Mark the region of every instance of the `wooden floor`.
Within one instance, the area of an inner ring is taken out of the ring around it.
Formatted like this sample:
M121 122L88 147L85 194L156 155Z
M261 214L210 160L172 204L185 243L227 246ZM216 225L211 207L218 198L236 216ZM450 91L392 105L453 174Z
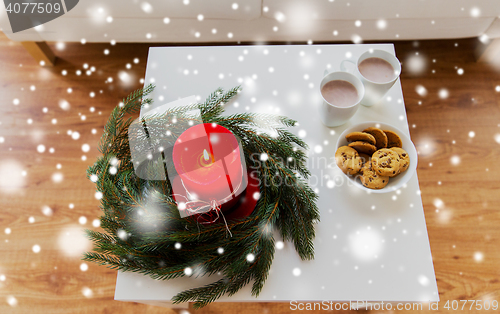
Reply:
M139 80L145 73L148 44L67 44L61 51L52 46L59 58L55 68L40 68L18 43L11 42L0 33L0 313L174 313L166 309L138 304L113 301L116 272L91 264L83 265L77 254L89 244L79 236L80 229L93 228L92 223L100 214L93 184L85 178L85 171L98 155L96 147L104 124L112 108L132 90L141 87ZM488 65L475 63L473 52L478 40L464 40L396 42L397 55L403 62L403 72L401 78L412 138L420 152L418 172L442 309L447 300L476 299L500 301L500 145L500 93L494 89L500 84L500 75ZM211 305L195 313L290 313L289 304L245 304L232 303ZM125 69L135 77L131 86L122 86L117 73ZM414 70L420 59L428 63L420 73ZM423 96L416 93L419 85L426 87L427 95ZM90 144L89 152L82 151L82 144ZM108 77L114 78L112 83L106 83ZM463 69L463 75L457 74L457 69ZM96 71L85 74L94 66ZM109 56L103 53L109 48Z

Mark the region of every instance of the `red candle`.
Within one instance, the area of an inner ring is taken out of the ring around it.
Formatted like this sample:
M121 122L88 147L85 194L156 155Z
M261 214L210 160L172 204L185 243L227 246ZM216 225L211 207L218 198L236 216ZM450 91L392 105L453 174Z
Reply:
M246 173L244 169L244 156L241 156L239 144L236 138L228 129L216 124L205 123L191 127L182 133L174 144L172 157L175 168L188 195L193 200L200 200L209 203L215 201L218 205L228 204L234 204L246 186L246 179Z

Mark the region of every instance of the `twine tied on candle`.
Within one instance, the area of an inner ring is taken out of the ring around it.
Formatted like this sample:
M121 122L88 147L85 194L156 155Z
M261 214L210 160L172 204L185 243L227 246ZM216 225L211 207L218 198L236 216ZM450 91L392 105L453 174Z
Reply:
M188 216L193 215L199 214L199 215L213 211L215 212L216 216L213 220L209 221L199 222L200 215L197 219L197 222L203 224L210 224L215 222L222 216L227 231L232 238L232 235L224 215L221 209L221 205L231 200L236 197L235 192L239 190L242 184L241 181L235 189L227 196L220 200L212 199L208 201L196 199L196 198L192 192L191 194L185 186L183 181L181 180L182 185L186 192L187 196L180 194L173 194L178 204L178 208L181 210L185 210L189 213ZM179 202L178 197L184 198L187 201L183 202Z

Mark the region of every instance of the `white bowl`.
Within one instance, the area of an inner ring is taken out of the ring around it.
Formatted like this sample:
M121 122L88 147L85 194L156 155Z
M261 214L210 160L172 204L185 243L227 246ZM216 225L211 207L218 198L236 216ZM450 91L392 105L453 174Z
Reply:
M362 185L359 179L349 175L345 175L354 185L366 191L373 193L385 193L397 190L403 186L416 172L418 157L416 149L413 143L408 136L407 136L399 129L391 125L384 123L383 122L371 122L365 122L354 125L344 130L337 141L336 150L342 146L347 146L349 143L345 137L348 133L359 131L360 132L369 127L376 127L385 130L393 131L398 134L402 141L402 148L409 154L410 160L410 167L404 172L395 177L390 178L388 183L383 189L370 189Z

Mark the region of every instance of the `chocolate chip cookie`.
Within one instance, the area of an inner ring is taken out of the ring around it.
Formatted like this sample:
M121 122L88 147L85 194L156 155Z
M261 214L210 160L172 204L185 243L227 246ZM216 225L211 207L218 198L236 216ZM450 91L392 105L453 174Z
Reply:
M372 155L377 149L376 146L373 145L366 142L358 141L357 141L349 144L348 146L353 148L359 153L363 153L368 155Z
M401 139L395 132L387 130L383 130L386 135L388 139L387 148L397 147L402 148L402 141Z
M372 157L372 167L380 176L384 176L393 177L399 174L400 162L398 153L393 150L387 148L383 148L375 152Z
M364 165L361 170L361 174L359 177L363 186L364 186L371 189L381 189L385 187L388 183L389 181L389 177L385 176L380 176L373 168L372 163L373 162L369 161L364 164Z
M338 148L335 154L335 158L337 166L346 174L350 175L354 175L358 173L362 166L362 161L357 151L349 146L343 146Z
M346 139L348 142L352 142L359 141L370 143L370 144L375 145L376 144L376 140L375 137L368 133L360 132L352 132L346 135Z
M371 160L371 156L367 154L361 153L359 153L360 158L362 159L363 165L367 162Z
M371 135L375 138L376 142L375 145L378 149L387 147L388 139L386 134L381 129L373 127L370 127L362 131Z
M397 147L393 147L390 149L394 151L398 154L399 158L400 167L399 169L399 173L401 173L407 170L410 164L410 159L408 154L404 149Z

